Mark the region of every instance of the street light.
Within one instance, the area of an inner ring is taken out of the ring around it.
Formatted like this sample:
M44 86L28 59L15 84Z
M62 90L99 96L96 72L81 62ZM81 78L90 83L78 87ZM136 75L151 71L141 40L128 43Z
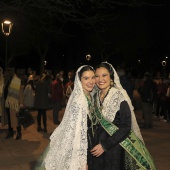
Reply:
M164 79L166 76L166 64L167 64L165 60L164 60L160 63L162 63L163 69Z
M12 22L8 20L4 20L6 21L2 22L2 31L6 37L6 49L5 64L5 68L7 68L8 64L7 63L8 59L7 46L7 41L8 37L10 34L12 30L12 26L13 26Z

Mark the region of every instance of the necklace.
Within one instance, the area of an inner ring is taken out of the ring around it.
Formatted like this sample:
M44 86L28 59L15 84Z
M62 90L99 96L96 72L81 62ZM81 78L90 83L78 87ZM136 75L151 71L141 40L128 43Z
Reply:
M89 111L88 116L91 122L92 133L94 137L94 127L98 124L98 120L95 113L94 105L91 103L93 102L92 99L91 95L89 100L89 96L85 95L86 97L87 98Z

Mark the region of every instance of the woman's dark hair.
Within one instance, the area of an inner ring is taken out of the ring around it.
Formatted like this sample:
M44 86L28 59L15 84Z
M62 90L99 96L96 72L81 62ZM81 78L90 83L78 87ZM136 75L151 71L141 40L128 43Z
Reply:
M97 67L96 65L96 69L103 67L103 68L107 69L110 74L110 77L113 81L114 79L114 72L110 64L106 63L103 63L99 64Z
M84 66L79 72L78 74L80 81L83 73L83 72L87 71L91 71L90 70L94 72L94 69L90 66Z

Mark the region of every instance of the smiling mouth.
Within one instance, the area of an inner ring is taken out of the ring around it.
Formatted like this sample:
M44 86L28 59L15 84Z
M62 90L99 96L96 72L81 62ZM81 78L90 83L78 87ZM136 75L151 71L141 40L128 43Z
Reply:
M97 84L101 85L104 85L106 83L102 82Z
M86 86L89 88L93 88L95 86Z

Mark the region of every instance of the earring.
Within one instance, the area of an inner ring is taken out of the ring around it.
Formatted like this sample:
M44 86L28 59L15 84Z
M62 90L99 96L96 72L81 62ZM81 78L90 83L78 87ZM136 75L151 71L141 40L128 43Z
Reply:
M114 84L114 82L111 78L110 85L113 86Z

